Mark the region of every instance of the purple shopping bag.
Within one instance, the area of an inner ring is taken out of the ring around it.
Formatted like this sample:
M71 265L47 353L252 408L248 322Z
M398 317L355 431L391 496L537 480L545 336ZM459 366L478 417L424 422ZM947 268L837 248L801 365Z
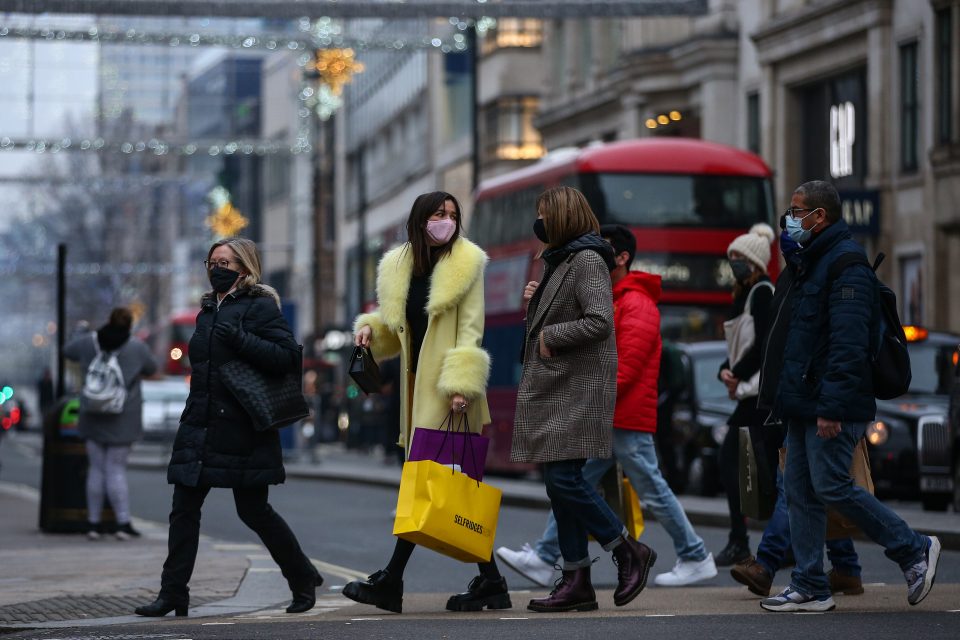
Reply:
M407 461L431 460L445 465L458 464L465 475L482 482L489 440L486 436L469 432L465 414L458 425L454 426L454 417L451 412L438 429L415 428Z

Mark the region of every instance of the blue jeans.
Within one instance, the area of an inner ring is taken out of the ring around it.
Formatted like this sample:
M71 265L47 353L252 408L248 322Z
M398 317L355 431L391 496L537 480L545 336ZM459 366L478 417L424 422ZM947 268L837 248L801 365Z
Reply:
M790 526L783 484L783 473L777 468L777 498L773 514L768 522L757 550L756 561L762 565L771 576L775 575L781 566L791 545ZM828 558L834 570L844 575L853 576L860 576L862 572L852 538L826 540Z
M797 563L792 575L792 587L806 595L821 596L830 594L828 580L823 571L823 552L826 524L825 506L832 507L853 522L872 540L884 548L886 555L904 570L925 558L927 539L911 529L899 516L853 482L849 472L854 448L865 432L866 423L844 423L838 437L827 439L817 437L816 421L791 419L788 424L786 443L787 461L784 482L794 555Z
M618 460L644 507L660 522L673 540L675 551L679 559L687 561L702 561L709 555L703 541L695 532L680 504L660 472L653 434L622 429L614 429L613 459L590 459L582 469L584 480L595 487L609 468ZM555 564L560 556L555 518L550 514L544 532L535 545L535 551L540 558L550 564Z
M582 471L585 461L581 459L545 463L544 468L544 480L547 492L557 524L559 549L564 560L563 570L572 570L591 566L588 547L588 534L592 535L606 550L611 550L621 542L621 537L627 534L625 527L599 494L584 478Z

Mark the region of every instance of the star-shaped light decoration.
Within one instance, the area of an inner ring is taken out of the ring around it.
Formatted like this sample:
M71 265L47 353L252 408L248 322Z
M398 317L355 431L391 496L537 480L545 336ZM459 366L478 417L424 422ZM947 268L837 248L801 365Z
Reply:
M334 95L339 96L342 92L343 86L351 81L354 74L364 71L363 63L356 61L354 49L349 48L342 49L318 49L313 65L323 83L327 85Z
M229 192L224 187L215 187L208 196L213 206L213 213L205 219L205 223L219 238L236 236L241 230L249 225L249 221L245 218L239 210L232 205Z

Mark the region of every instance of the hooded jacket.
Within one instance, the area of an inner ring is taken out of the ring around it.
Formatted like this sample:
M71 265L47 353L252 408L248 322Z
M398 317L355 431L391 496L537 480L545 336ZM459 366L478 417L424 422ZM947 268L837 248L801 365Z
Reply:
M278 430L256 431L252 419L224 383L220 367L238 357L267 372L279 374L295 371L299 364L299 348L274 296L258 284L227 294L219 305L212 294L205 294L188 349L191 366L190 391L175 440L168 470L168 483L196 487L251 487L282 483L285 477ZM224 323L234 330L230 339L222 339L214 333L214 325Z
M617 396L613 427L652 433L656 431L659 369L661 354L660 315L657 306L661 293L661 276L633 270L613 286L614 320L618 358L617 381Z

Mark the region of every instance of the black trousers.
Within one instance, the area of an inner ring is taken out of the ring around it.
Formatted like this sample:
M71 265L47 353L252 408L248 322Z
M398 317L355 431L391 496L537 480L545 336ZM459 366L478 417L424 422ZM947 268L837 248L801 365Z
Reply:
M194 568L199 542L201 507L211 487L190 487L178 484L174 488L172 509L169 517L168 552L162 571L160 596L172 602L187 603L189 598L188 584ZM280 569L293 591L299 585L312 584L315 578L315 569L303 552L295 536L281 516L274 511L268 502L268 486L233 488L235 504L239 518L257 534Z

